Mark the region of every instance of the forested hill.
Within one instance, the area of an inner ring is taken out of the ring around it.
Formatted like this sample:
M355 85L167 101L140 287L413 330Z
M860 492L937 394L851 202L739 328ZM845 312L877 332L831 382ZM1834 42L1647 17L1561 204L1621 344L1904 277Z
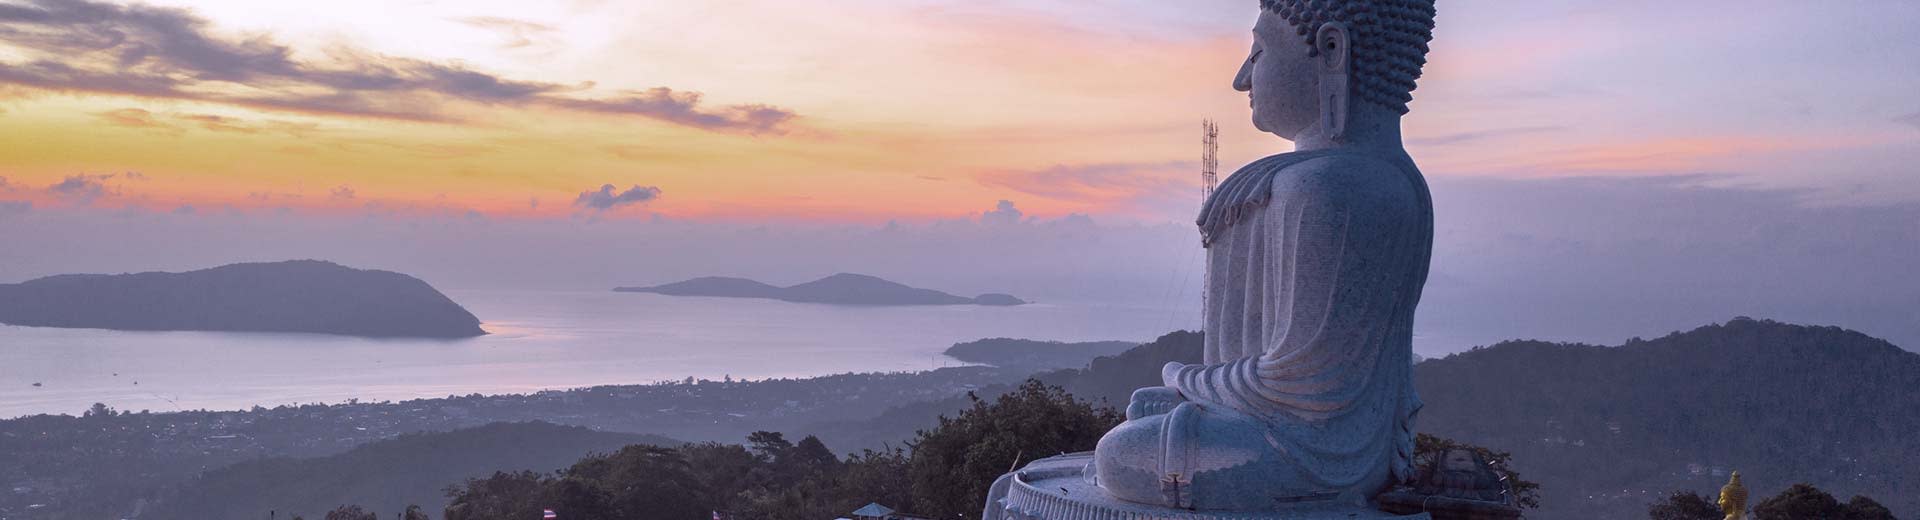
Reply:
M57 275L15 284L0 284L0 323L25 326L155 331L296 332L378 337L467 338L486 334L476 317L423 280L396 272L356 269L325 261L300 260L268 263L242 263L179 273L153 272L112 275Z
M543 473L568 466L590 453L608 453L632 444L678 446L678 441L651 435L602 432L576 426L561 426L538 421L526 423L500 423L449 432L414 434L370 443L338 455L306 459L270 458L237 464L210 472L159 501L159 506L139 517L145 519L255 518L272 509L280 519L298 515L317 520L338 505L358 504L388 515L401 511L407 505L419 505L436 518L446 505L445 487L469 478L484 477L498 471L530 470Z
M1904 516L1920 510L1920 356L1863 334L1834 327L1815 327L1739 318L1729 322L1612 347L1514 340L1420 364L1415 375L1425 405L1418 426L1421 431L1513 451L1520 471L1545 485L1545 517L1644 518L1646 504L1674 489L1716 491L1731 470L1739 470L1755 496L1768 496L1796 482L1808 482L1842 496L1868 494Z

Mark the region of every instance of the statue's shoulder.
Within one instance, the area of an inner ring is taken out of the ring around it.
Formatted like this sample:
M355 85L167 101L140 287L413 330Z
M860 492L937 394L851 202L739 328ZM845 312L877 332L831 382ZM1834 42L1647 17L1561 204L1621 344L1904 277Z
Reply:
M1275 200L1292 201L1311 200L1336 203L1343 206L1384 206L1399 207L1418 206L1421 196L1417 184L1419 174L1406 159L1363 153L1323 153L1293 161L1276 173L1272 189Z

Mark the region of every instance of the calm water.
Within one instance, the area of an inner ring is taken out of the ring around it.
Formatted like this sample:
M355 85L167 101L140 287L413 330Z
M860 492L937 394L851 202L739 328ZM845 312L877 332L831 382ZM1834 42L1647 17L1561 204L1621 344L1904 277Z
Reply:
M0 326L0 418L37 413L78 413L97 401L124 410L231 409L297 403L403 399L473 393L515 393L606 384L642 383L690 376L710 379L809 376L843 372L917 370L960 364L938 354L953 343L994 336L1072 341L1115 339L1145 341L1174 328L1195 326L1197 310L1094 305L1038 304L1015 307L850 307L739 299L691 298L605 292L447 291L481 319L492 335L466 340L376 340L322 335L189 332L140 332Z

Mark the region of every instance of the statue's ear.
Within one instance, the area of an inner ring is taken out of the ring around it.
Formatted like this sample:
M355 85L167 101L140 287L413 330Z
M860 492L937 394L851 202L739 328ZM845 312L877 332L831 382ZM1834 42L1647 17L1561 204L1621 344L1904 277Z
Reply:
M1317 31L1312 42L1315 47L1319 72L1321 115L1321 125L1329 138L1336 141L1343 137L1347 124L1350 93L1348 79L1351 51L1351 33L1342 22L1323 23Z
M1317 31L1314 40L1321 70L1324 73L1346 74L1349 66L1350 50L1350 33L1347 27L1342 22L1329 22L1321 25Z

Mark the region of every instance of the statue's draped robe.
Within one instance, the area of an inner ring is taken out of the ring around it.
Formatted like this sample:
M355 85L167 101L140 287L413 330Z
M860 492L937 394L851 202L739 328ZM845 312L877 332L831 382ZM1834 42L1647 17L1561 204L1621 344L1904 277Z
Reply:
M1383 466L1401 481L1411 477L1414 417L1421 406L1411 380L1411 342L1414 311L1427 275L1433 231L1430 196L1416 168L1403 153L1389 159L1367 158L1329 150L1275 155L1250 164L1223 183L1205 205L1199 222L1207 252L1204 365L1190 365L1169 374L1165 383L1201 405L1222 406L1265 420L1273 448L1300 468L1304 478L1327 489L1343 489L1379 473ZM1370 161L1376 173L1361 176L1291 167L1324 156L1340 161Z

